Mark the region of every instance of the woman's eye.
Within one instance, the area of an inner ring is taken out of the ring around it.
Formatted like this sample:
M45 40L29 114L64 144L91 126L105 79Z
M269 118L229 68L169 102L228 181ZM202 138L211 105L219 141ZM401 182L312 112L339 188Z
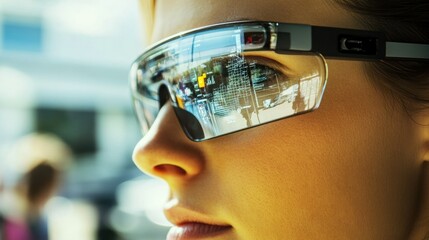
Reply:
M290 102L296 94L296 89L297 83L290 74L286 74L285 67L279 63L270 59L257 57L259 58L251 58L247 60L248 62L250 76L253 93L257 105L263 108L269 108L286 101Z
M270 89L275 91L277 89L287 88L290 83L289 77L282 72L270 66L260 64L256 62L250 62L249 65L251 82L255 91L261 90L265 89L266 90Z

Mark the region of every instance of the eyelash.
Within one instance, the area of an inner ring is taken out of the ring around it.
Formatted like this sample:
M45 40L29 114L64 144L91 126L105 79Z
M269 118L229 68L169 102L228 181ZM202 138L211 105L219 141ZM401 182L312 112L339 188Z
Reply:
M281 82L288 82L292 80L293 79L290 72L285 66L278 62L274 60L262 57L257 56L259 57L249 56L251 57L246 57L246 60L249 65L254 64L255 66L259 66L263 68L268 68L268 70L271 70L275 75L276 73L276 77L281 79Z

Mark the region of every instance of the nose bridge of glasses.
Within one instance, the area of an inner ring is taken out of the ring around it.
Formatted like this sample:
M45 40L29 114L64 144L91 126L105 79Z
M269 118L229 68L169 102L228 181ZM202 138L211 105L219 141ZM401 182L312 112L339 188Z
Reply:
M175 105L174 94L166 83L160 86L158 91L159 103L160 109L166 102L171 100L173 108L175 112L177 118L183 130L188 138L193 141L198 141L204 138L204 131L198 119L190 112Z
M171 95L167 85L165 84L161 84L158 90L159 108L161 108L167 101L171 100Z
M201 141L205 137L203 128L200 122L199 121L193 114L186 110L182 109L179 107L173 107L175 111L177 117L179 121L182 128L189 139L193 141Z

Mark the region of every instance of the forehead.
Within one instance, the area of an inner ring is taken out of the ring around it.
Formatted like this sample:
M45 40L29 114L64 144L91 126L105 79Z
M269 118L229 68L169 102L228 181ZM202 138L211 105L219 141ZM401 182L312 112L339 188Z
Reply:
M216 23L247 19L254 20L273 21L328 26L357 28L357 24L347 11L334 4L332 0L227 0L156 0L154 31L152 41L154 42L179 32Z

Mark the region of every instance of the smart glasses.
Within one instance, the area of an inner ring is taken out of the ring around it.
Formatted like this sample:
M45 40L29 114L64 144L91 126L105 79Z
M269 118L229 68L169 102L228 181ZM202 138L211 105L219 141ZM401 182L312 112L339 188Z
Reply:
M187 137L194 141L201 141L250 128L281 119L313 111L320 105L328 77L328 68L324 58L333 58L357 60L374 60L389 59L414 60L429 59L429 45L408 43L386 42L384 34L378 32L273 22L255 22L246 21L219 24L198 29L176 35L153 46L143 53L132 65L130 80L134 109L144 133L148 131L155 120L160 109L166 102L170 101L179 122Z

